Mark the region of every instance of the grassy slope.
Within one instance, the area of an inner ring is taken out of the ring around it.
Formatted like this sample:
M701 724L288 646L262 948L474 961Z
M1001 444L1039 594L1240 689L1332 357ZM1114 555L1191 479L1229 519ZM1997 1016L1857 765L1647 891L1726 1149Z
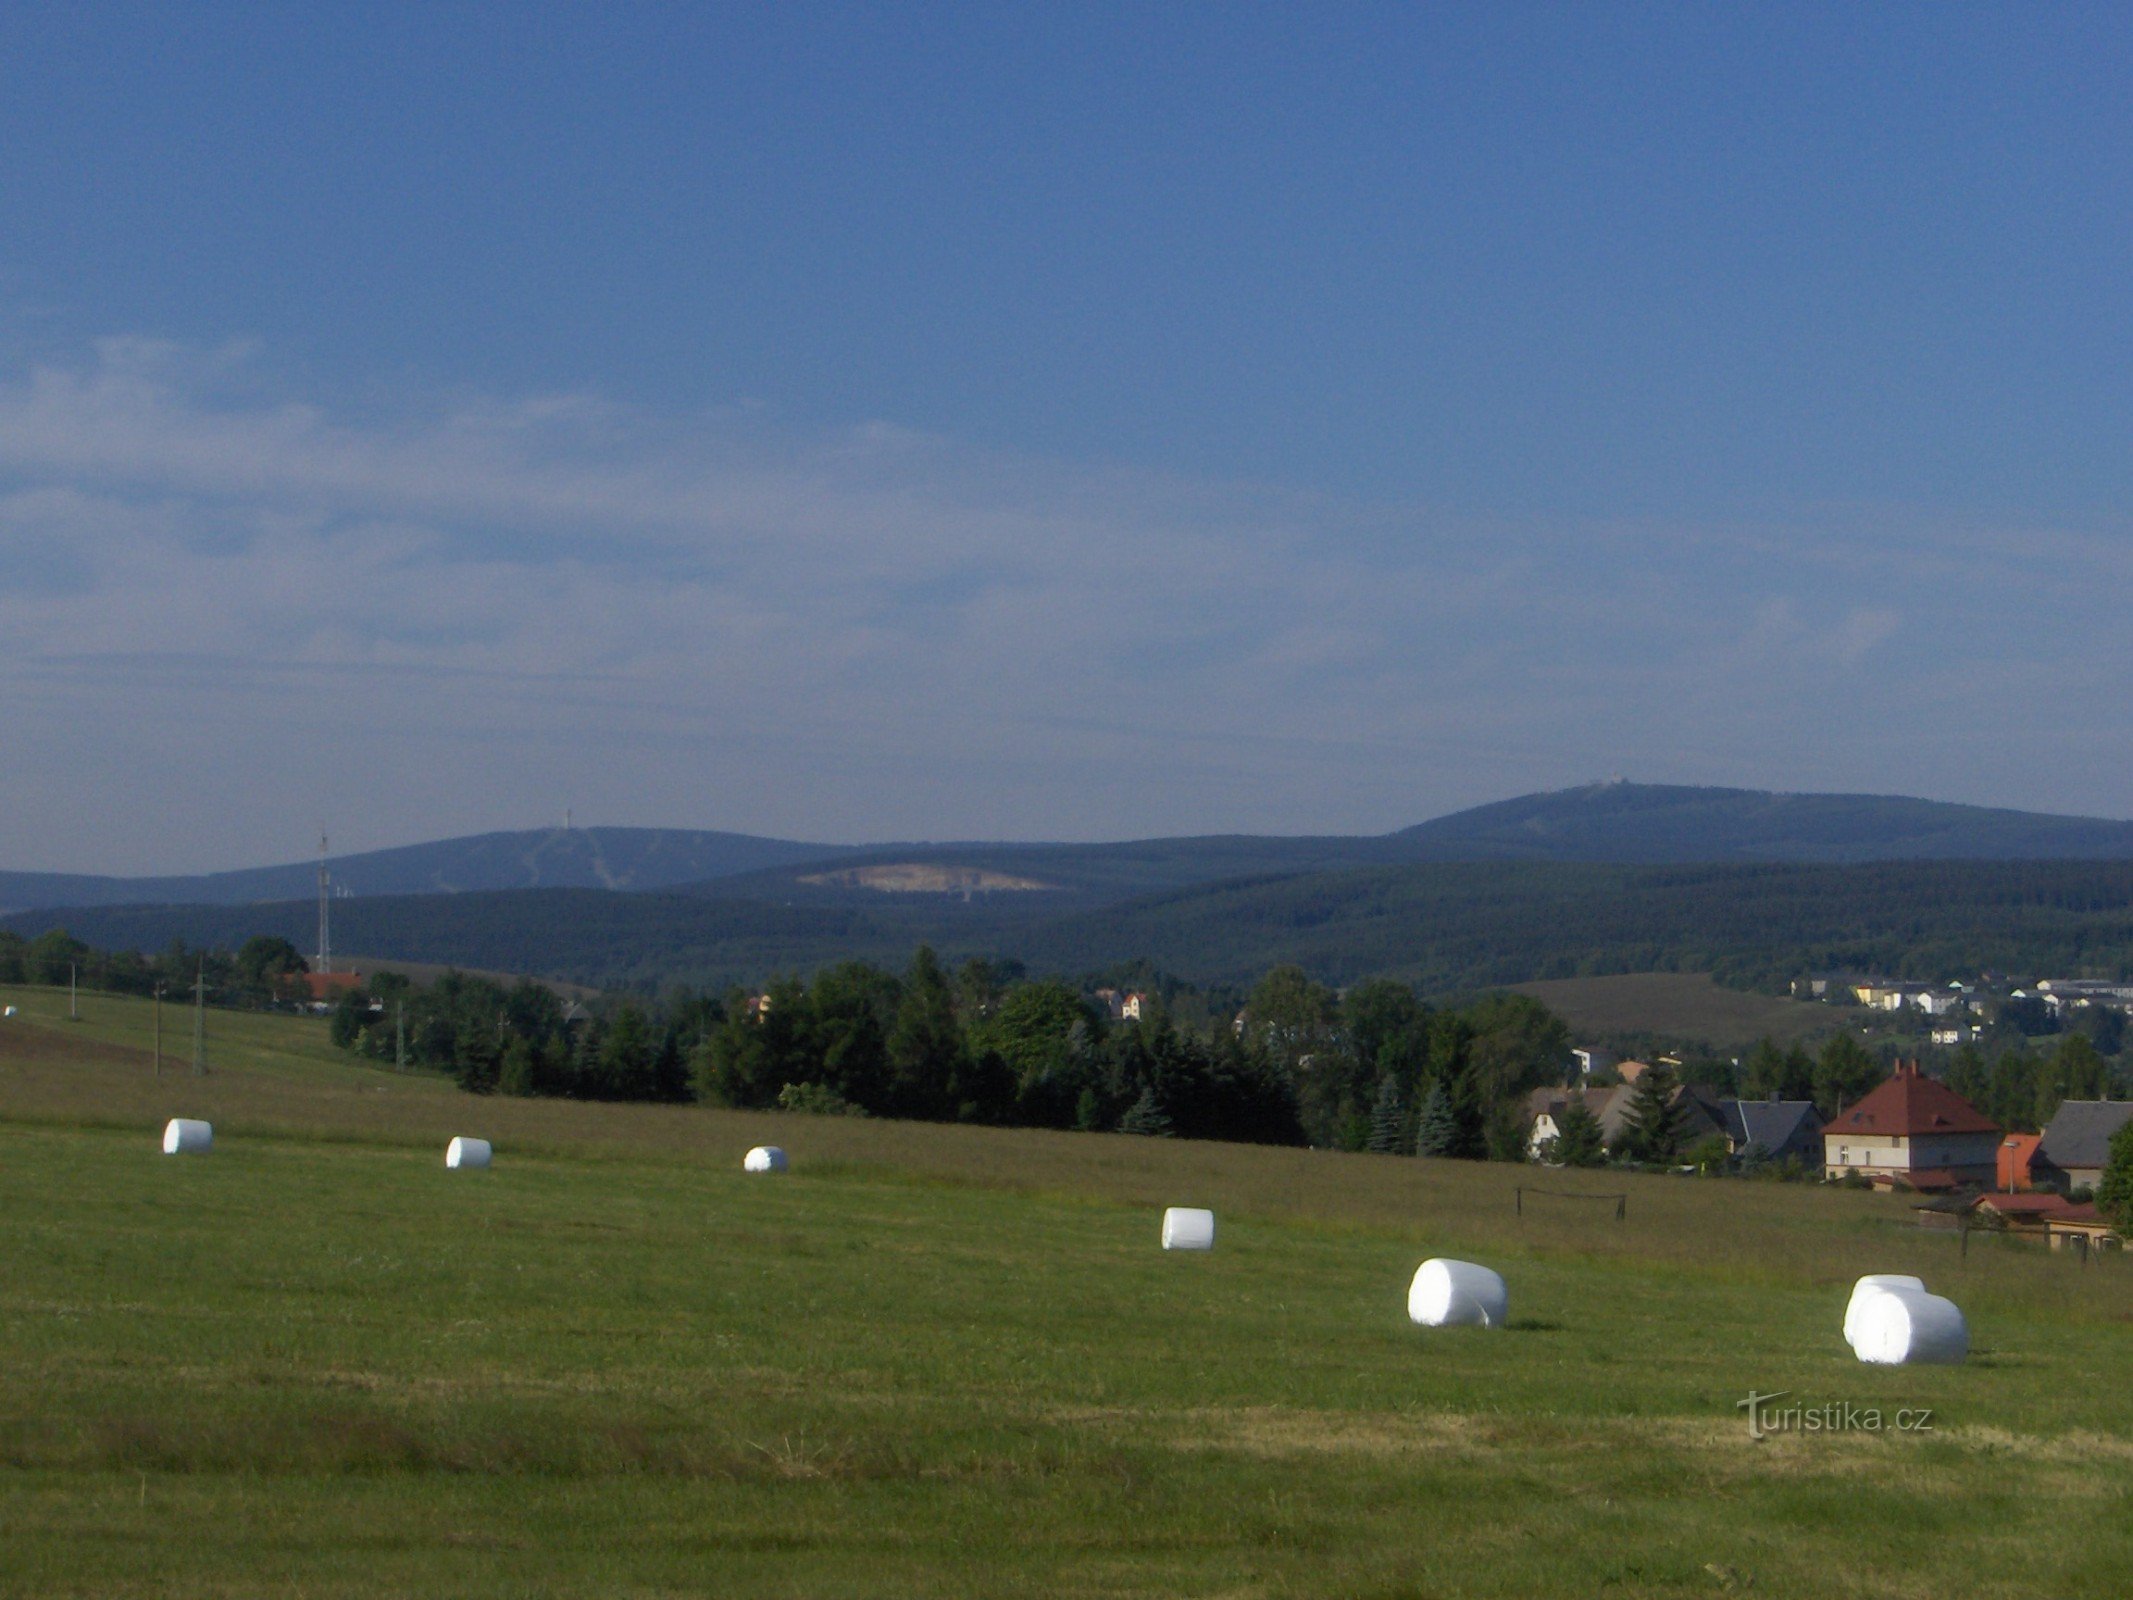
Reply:
M0 1207L9 1235L0 1309L0 1593L144 1594L1358 1594L1711 1593L1752 1576L1756 1592L1896 1595L2111 1592L2132 1556L2133 1273L1953 1241L1903 1228L1900 1203L1820 1190L1587 1177L1575 1186L1630 1190L1629 1223L1565 1201L1509 1205L1520 1170L1154 1141L639 1108L468 1101L438 1083L347 1066L309 1024L218 1017L215 1074L147 1076L142 1006L98 998L80 1025L51 1021L65 1000L32 990L0 1039ZM1835 1332L1848 1279L1862 1270L1920 1270L1969 1309L1981 1355L1962 1370L1877 1371L1853 1364ZM1472 1254L1504 1269L1515 1293L1511 1331L1423 1334L1403 1319L1405 1278L1426 1253ZM1928 1436L1748 1439L1733 1403L1752 1386L1818 1400L1939 1408ZM1216 1205L1221 1248L1205 1259L1157 1252L1155 1205ZM214 1155L173 1161L154 1155L154 1127L173 1112L216 1119ZM497 1139L492 1173L445 1174L439 1151L453 1131ZM738 1152L771 1137L795 1153L787 1179L744 1179Z
M1740 1050L1767 1036L1783 1044L1828 1034L1859 1013L1722 987L1706 974L1661 972L1542 981L1516 985L1517 990L1541 1000L1582 1038L1635 1033L1698 1041L1720 1050Z

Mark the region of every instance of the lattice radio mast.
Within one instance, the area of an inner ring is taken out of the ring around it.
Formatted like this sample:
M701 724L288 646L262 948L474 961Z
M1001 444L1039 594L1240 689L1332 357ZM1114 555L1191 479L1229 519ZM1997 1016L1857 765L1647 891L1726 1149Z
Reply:
M332 973L330 942L329 910L330 900L330 876L328 866L328 837L322 829L319 850L318 881L319 908L318 919L318 950L315 970L323 975Z

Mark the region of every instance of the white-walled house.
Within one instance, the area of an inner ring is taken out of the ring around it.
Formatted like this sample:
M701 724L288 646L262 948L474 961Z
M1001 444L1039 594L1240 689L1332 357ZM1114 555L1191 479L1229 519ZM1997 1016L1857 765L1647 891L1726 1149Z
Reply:
M1825 1176L1837 1179L1852 1173L1916 1187L1948 1188L1971 1183L1988 1186L1995 1181L2001 1129L1954 1090L1923 1073L1915 1062L1899 1062L1894 1074L1855 1104L1832 1119L1823 1130Z

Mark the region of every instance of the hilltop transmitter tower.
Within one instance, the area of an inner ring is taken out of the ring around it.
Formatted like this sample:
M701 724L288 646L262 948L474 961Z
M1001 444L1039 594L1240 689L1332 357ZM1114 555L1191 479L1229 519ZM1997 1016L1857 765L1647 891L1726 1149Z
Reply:
M318 880L319 907L318 916L318 951L314 970L322 975L332 972L330 938L330 875L328 865L328 837L322 830L319 851Z

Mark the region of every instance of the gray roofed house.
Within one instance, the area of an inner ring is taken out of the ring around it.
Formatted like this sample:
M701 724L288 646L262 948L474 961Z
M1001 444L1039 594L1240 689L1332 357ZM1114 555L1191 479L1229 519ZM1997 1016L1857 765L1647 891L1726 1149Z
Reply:
M1730 1100L1722 1102L1726 1134L1733 1153L1739 1155L1751 1144L1759 1145L1768 1158L1777 1162L1793 1156L1805 1162L1818 1163L1821 1157L1820 1135L1824 1122L1811 1101Z
M2068 1101L2063 1102L2044 1132L2031 1168L2033 1177L2073 1187L2095 1187L2109 1158L2109 1141L2133 1116L2133 1101Z

